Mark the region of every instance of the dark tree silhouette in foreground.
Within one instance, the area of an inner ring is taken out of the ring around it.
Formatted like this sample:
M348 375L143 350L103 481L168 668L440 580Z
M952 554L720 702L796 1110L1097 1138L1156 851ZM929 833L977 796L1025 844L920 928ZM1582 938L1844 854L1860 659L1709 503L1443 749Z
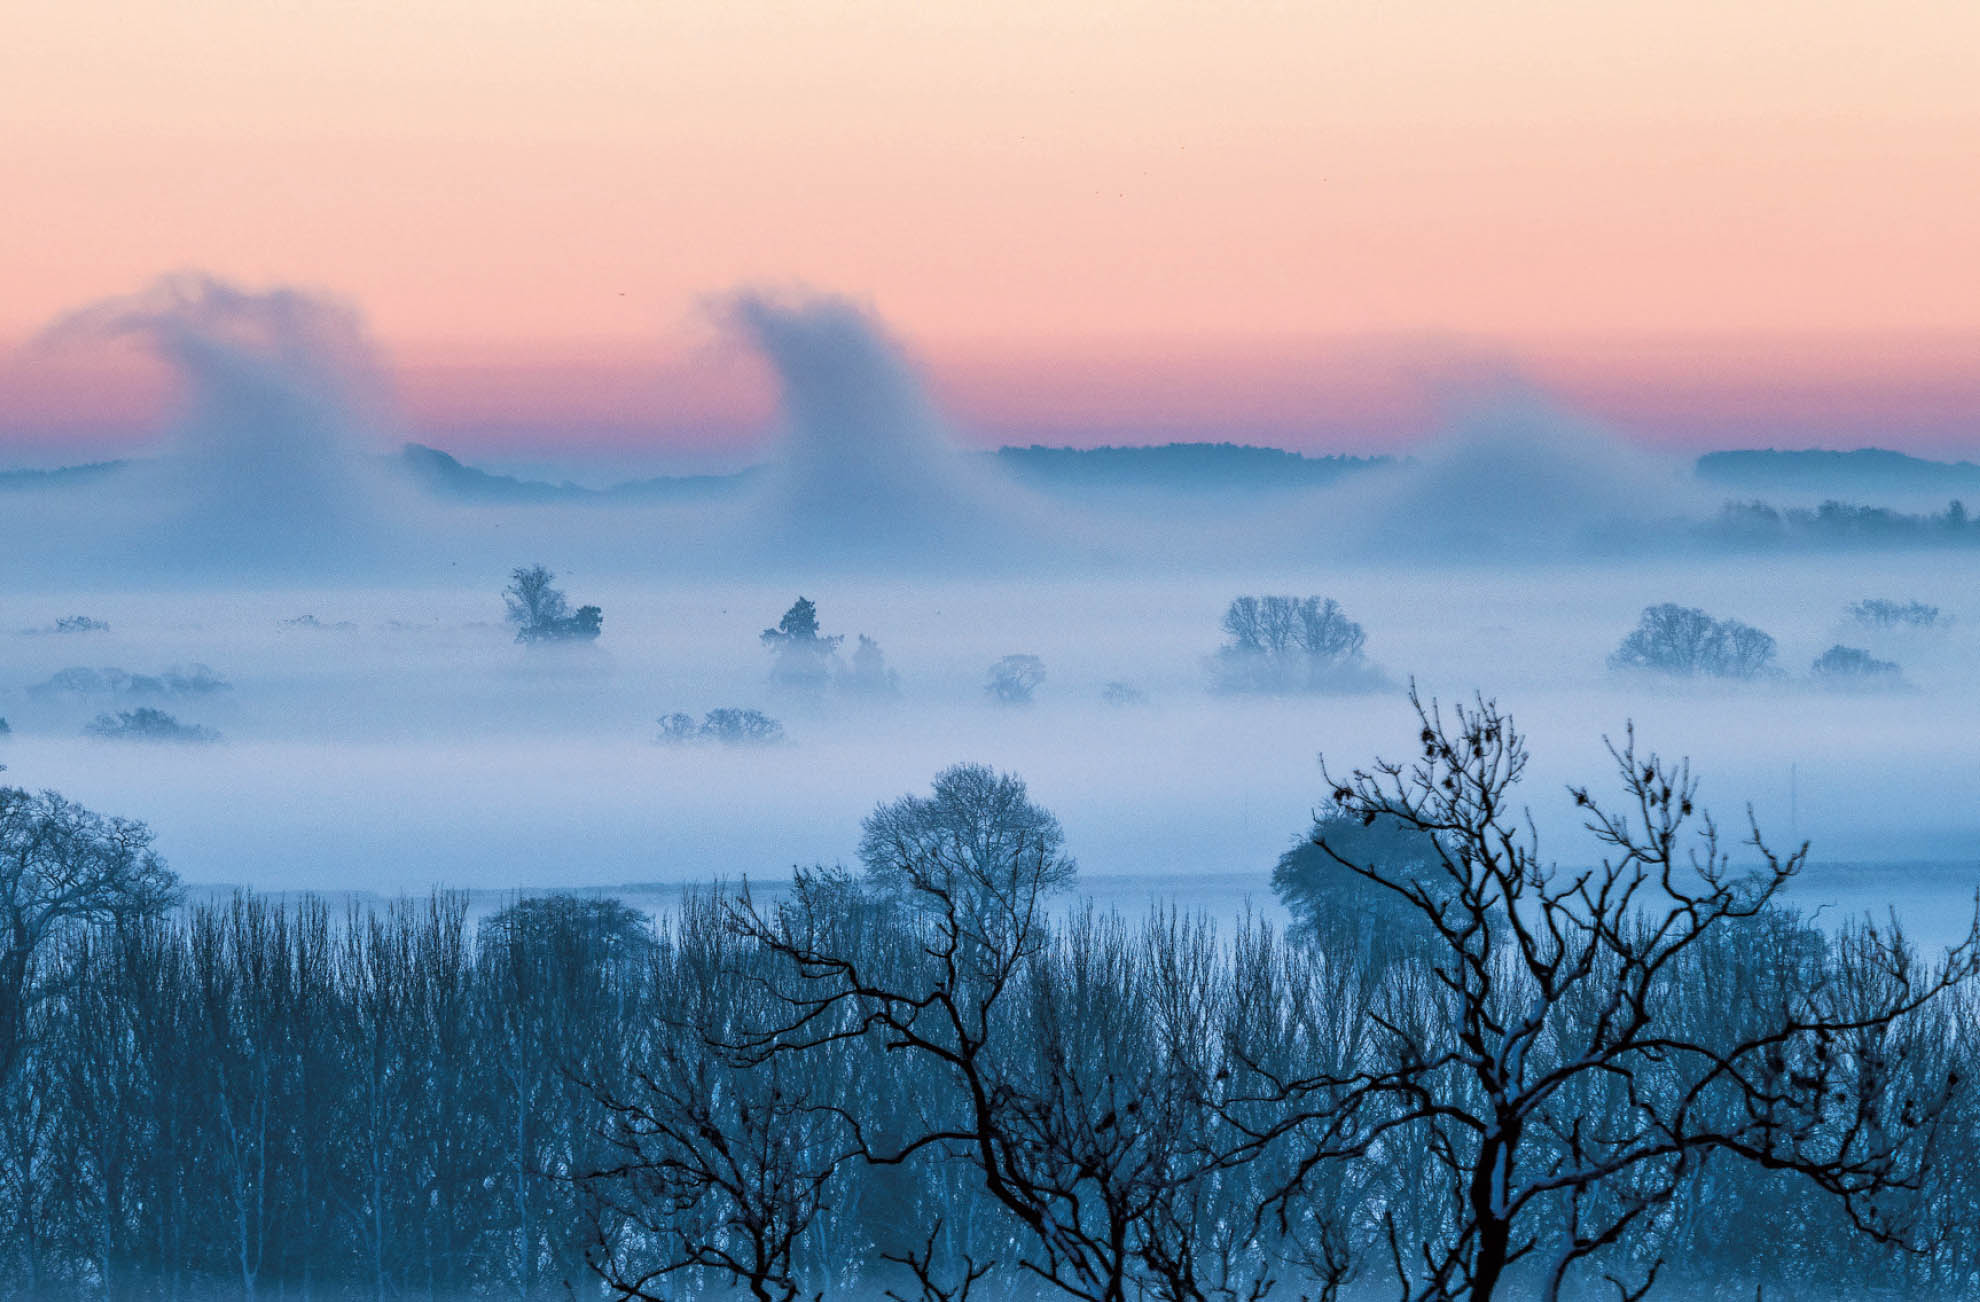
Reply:
M566 595L554 585L556 574L540 564L513 569L510 584L504 591L506 618L517 628L516 641L528 644L563 641L585 641L599 638L602 626L602 610L596 606L586 605L571 614Z
M1301 1075L1257 1067L1225 1107L1253 1148L1289 1142L1300 1157L1296 1173L1267 1200L1282 1215L1295 1215L1306 1187L1335 1164L1381 1161L1384 1153L1422 1153L1421 1202L1441 1215L1380 1212L1387 1253L1408 1299L1488 1299L1516 1277L1523 1295L1557 1298L1581 1270L1612 1261L1706 1163L1734 1161L1800 1177L1835 1200L1857 1229L1881 1241L1906 1242L1905 1199L1917 1186L1957 1076L1906 1067L1927 1057L1921 1008L1975 971L1976 932L1926 970L1899 937L1865 927L1846 933L1832 954L1774 992L1690 988L1712 948L1736 943L1803 866L1805 847L1781 857L1750 830L1757 871L1736 872L1712 820L1697 809L1689 767L1637 752L1633 733L1611 751L1620 785L1613 805L1582 786L1569 789L1602 856L1595 867L1563 869L1542 862L1531 824L1512 800L1529 756L1512 720L1489 700L1444 715L1411 693L1420 724L1418 756L1327 779L1340 816L1424 833L1435 852L1428 876L1320 837L1319 849L1413 907L1436 938L1427 1006L1375 1008L1369 1057L1351 1068ZM1662 1264L1653 1258L1614 1285L1626 1297L1642 1297Z
M176 896L177 879L151 848L151 833L143 823L102 817L51 792L33 794L18 788L0 787L0 1086L6 1085L26 1045L36 1004L59 993L59 987L43 979L40 967L65 940L88 928L157 916Z
M1159 951L1182 960L1143 969L1144 941L1119 920L1086 913L1057 933L1048 922L1048 898L1075 878L1056 819L1030 801L1021 780L966 764L938 774L931 797L907 797L876 809L862 828L863 883L837 873L800 873L792 897L767 913L743 899L732 914L737 928L782 969L775 1020L733 1045L740 1061L762 1068L856 1050L874 1065L914 1063L911 1091L893 1099L859 1093L838 1108L865 1168L896 1167L918 1158L964 1164L982 1194L1018 1229L1021 1271L1080 1302L1124 1302L1133 1295L1192 1302L1264 1297L1272 1282L1233 1208L1249 1203L1204 1144L1213 1120L1201 1055L1212 948L1207 932L1176 923ZM950 1284L937 1280L932 1245L944 1226L936 1219L923 1243L882 1254L911 1272L925 1297L961 1296L988 1269L966 1255L950 1263Z
M649 979L671 997L665 1017L638 1030L623 1079L586 1082L604 1114L601 1134L611 1161L579 1175L578 1184L590 1201L595 1229L588 1260L613 1297L633 1302L670 1302L700 1280L745 1287L757 1302L792 1302L802 1293L798 1271L799 1248L826 1209L835 1174L855 1153L855 1127L839 1110L815 1102L803 1072L787 1072L782 1061L746 1067L722 1047L781 1013L765 969L770 956L757 950L705 896L690 896L680 912L675 933L655 950Z

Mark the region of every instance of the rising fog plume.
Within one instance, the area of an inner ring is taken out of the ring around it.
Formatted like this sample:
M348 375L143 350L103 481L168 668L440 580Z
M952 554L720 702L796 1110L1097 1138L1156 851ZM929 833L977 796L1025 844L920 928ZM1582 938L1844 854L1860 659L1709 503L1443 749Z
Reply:
M386 426L383 374L358 314L342 302L294 289L246 290L202 274L163 278L137 294L92 304L56 321L38 341L43 348L84 348L133 341L174 371L181 397L161 446L119 475L83 549L111 565L163 568L193 576L220 572L282 576L365 563L379 556L388 527L387 481L374 464L375 442Z
M842 297L786 300L746 291L727 301L727 318L773 369L781 389L781 436L764 488L748 503L748 528L753 544L773 557L836 565L859 564L922 569L951 564L1002 566L1042 550L1040 509L996 470L973 463L958 446L901 347L865 309Z
M1413 559L1517 558L1558 560L1672 546L1681 541L1684 522L1704 517L1717 503L1686 481L1688 466L1662 460L1550 405L1536 392L1501 393L1471 404L1446 433L1416 452L1407 463L1344 487L1356 501L1336 518L1351 531L1350 547Z

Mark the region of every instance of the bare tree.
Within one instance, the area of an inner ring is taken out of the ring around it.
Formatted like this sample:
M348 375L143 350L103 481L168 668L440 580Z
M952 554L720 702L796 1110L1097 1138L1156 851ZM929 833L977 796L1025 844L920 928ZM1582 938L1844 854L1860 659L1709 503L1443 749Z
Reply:
M18 788L0 787L0 1087L10 1079L24 1052L35 1006L59 992L42 967L58 942L77 930L159 914L175 898L178 880L151 848L152 835L144 823L102 817L52 792L33 794Z
M591 640L599 637L602 627L602 611L598 606L586 605L571 613L567 596L554 585L556 574L540 564L513 569L510 584L503 592L507 620L517 628L516 641L524 643Z
M990 667L986 684L986 692L998 703L1008 705L1025 705L1031 703L1036 689L1046 680L1045 664L1039 656L1028 654L1011 654L1001 658Z
M852 1126L839 1110L815 1101L797 1064L778 1057L759 1066L738 1064L721 1047L771 1018L762 968L768 957L742 939L710 896L697 894L684 901L676 932L652 950L651 985L666 1012L641 1029L620 1080L591 1079L587 1087L604 1112L598 1125L607 1161L577 1177L591 1209L594 1234L588 1260L613 1297L632 1302L660 1302L679 1276L706 1276L747 1288L756 1302L791 1302L802 1292L800 1247L820 1217L839 1170L854 1155Z
M1365 630L1349 618L1333 598L1270 595L1235 597L1220 622L1229 639L1212 662L1213 679L1219 690L1269 692L1337 690L1367 686L1381 677L1364 662Z
M1763 631L1734 619L1717 620L1702 610L1666 603L1643 609L1637 628L1630 632L1609 660L1611 668L1649 671L1684 676L1707 676L1742 679L1755 678L1768 672L1776 649L1775 639Z
M1295 1208L1310 1180L1335 1164L1381 1162L1409 1147L1426 1157L1417 1197L1443 1214L1411 1228L1393 1207L1378 1211L1390 1264L1409 1299L1491 1298L1518 1269L1523 1291L1553 1299L1591 1262L1612 1260L1705 1162L1729 1160L1800 1178L1838 1202L1856 1228L1883 1242L1907 1237L1895 1206L1914 1188L1953 1083L1949 1078L1892 1088L1921 1009L1975 971L1975 933L1930 970L1896 937L1860 929L1842 948L1843 960L1802 971L1741 1023L1704 1023L1677 1015L1697 960L1742 923L1762 917L1803 864L1806 847L1781 857L1753 829L1746 843L1761 866L1749 875L1735 871L1712 820L1696 810L1690 769L1639 753L1632 734L1612 750L1621 794L1613 806L1578 786L1570 793L1603 857L1597 866L1562 870L1540 860L1535 833L1512 801L1528 757L1510 717L1483 698L1446 718L1411 692L1420 726L1418 758L1408 763L1382 761L1329 783L1335 809L1367 824L1382 820L1425 834L1436 851L1431 877L1318 846L1415 908L1437 937L1424 994L1370 1012L1378 1031L1366 1060L1302 1073L1255 1067L1231 1100L1288 1105L1267 1122L1245 1121L1249 1145L1290 1144L1300 1160L1268 1202ZM1631 1298L1647 1291L1659 1261L1616 1287Z

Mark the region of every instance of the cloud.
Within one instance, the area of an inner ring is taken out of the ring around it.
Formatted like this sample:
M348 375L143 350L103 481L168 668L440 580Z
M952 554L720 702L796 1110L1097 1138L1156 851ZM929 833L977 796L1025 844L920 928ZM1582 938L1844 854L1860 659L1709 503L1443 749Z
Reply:
M723 301L722 316L771 367L781 387L781 439L761 487L745 506L750 542L768 556L830 566L875 565L906 569L1003 565L1044 553L1053 527L1043 507L998 471L965 454L929 399L919 374L901 347L866 309L845 298L824 296L784 299L746 290Z
M1688 482L1688 464L1659 458L1599 427L1566 414L1529 389L1503 388L1468 407L1445 434L1401 464L1329 490L1337 510L1331 514L1349 545L1371 553L1419 560L1506 557L1562 560L1652 547L1664 549L1682 540L1679 522L1699 518L1715 504Z
M139 293L91 304L56 321L37 340L42 349L88 348L133 341L171 368L180 386L181 400L160 451L119 475L98 531L85 545L113 565L170 566L193 574L282 575L369 562L386 553L391 485L375 464L374 448L390 426L383 373L356 310L336 300L286 287L252 292L197 273L159 279Z

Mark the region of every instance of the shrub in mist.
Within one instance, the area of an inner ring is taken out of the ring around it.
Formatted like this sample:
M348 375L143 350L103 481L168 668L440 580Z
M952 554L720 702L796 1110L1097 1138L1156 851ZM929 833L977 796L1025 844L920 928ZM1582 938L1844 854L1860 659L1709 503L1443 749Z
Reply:
M1610 668L1647 671L1678 676L1703 676L1749 680L1776 672L1772 666L1777 644L1771 635L1734 619L1717 620L1702 610L1668 603L1645 608L1636 627L1609 658Z
M839 674L838 683L840 690L850 695L872 699L889 698L899 695L899 681L897 672L888 666L883 652L875 640L861 633L847 665Z
M1839 644L1832 646L1812 663L1811 672L1818 679L1838 685L1879 686L1895 686L1901 682L1901 673L1897 663L1873 657L1868 651Z
M778 721L754 709L724 707L711 710L698 722L686 712L674 712L660 718L658 741L663 744L677 745L707 743L741 746L777 744L785 740L784 728Z
M182 722L171 714L153 707L141 707L128 711L107 712L97 715L84 729L85 735L104 740L180 743L207 743L220 741L220 734L211 728Z
M172 667L155 674L135 674L118 667L95 668L74 666L59 671L43 682L28 688L31 695L42 697L64 696L112 696L203 697L231 689L231 683L203 663Z
M800 595L775 626L762 631L758 640L775 655L771 679L780 685L810 691L822 690L834 676L838 650L844 635L824 635L821 631L815 603Z
M1228 640L1211 663L1213 685L1220 691L1274 693L1308 691L1349 690L1371 686L1381 678L1364 659L1366 635L1362 626L1348 618L1338 603L1331 598L1272 595L1235 597L1220 622Z
M1872 598L1853 603L1846 609L1846 618L1852 623L1866 629L1878 630L1939 628L1949 623L1938 607L1915 600L1906 601Z
M515 641L527 644L592 641L601 636L602 612L598 606L585 605L571 613L566 595L554 586L555 574L541 564L513 569L510 584L503 593L507 621L517 628Z
M50 627L26 630L30 633L65 634L79 634L109 631L108 622L84 615L77 614L57 618Z
M1105 684L1101 693L1101 699L1104 704L1114 707L1127 707L1145 705L1149 699L1146 691L1131 683L1117 680Z
M352 632L357 629L356 623L351 621L325 622L312 613L306 613L301 615L279 621L279 626L283 628L312 631Z
M1042 659L1032 654L1013 654L1002 657L989 667L985 691L993 700L1002 705L1027 705L1032 703L1036 689L1045 681L1046 673Z

